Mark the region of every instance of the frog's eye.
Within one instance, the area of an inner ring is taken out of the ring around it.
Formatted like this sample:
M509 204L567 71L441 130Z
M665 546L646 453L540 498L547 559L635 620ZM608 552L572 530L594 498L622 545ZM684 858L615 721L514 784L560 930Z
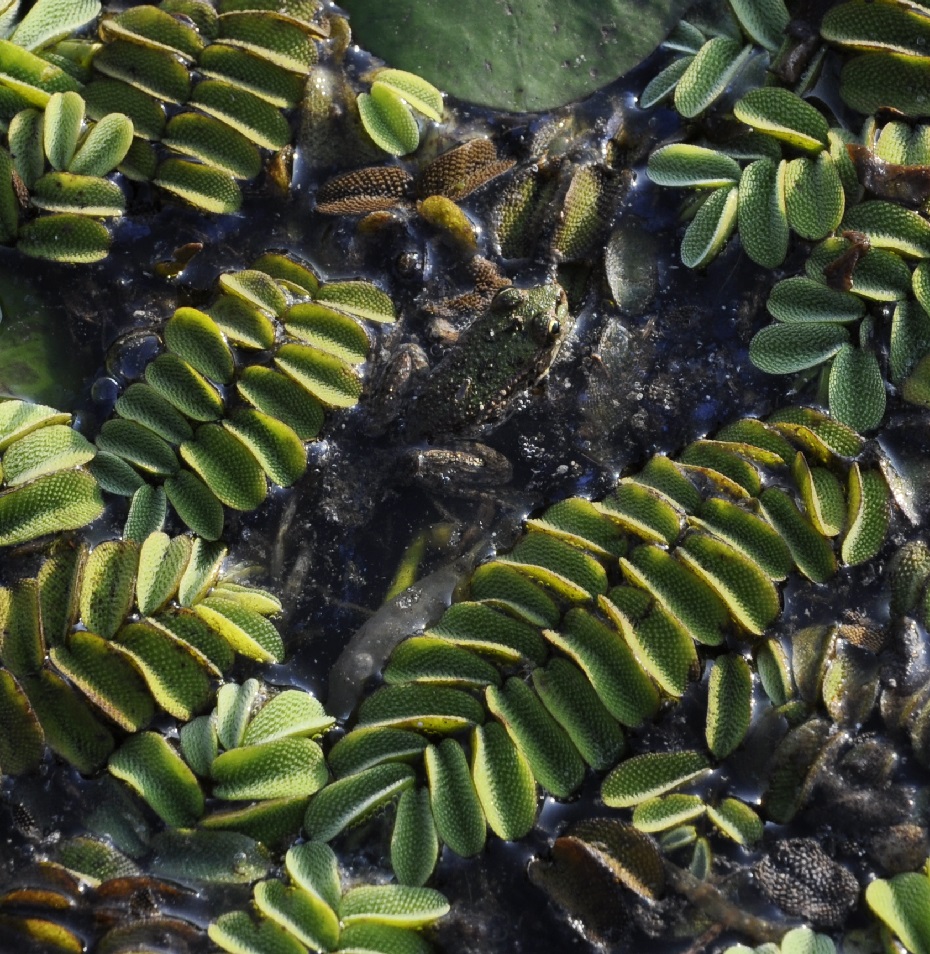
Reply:
M511 286L503 289L492 299L491 308L496 312L508 312L520 306L525 299L525 293L516 287Z
M550 339L555 339L561 334L561 323L557 318L553 318L548 322L547 334Z

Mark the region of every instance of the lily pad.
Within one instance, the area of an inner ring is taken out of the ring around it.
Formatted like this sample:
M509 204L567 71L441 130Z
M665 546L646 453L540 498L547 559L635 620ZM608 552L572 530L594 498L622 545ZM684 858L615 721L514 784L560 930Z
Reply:
M379 0L346 0L356 42L397 68L412 72L457 97L494 108L517 111L537 111L555 108L590 93L635 67L665 38L689 4L683 0L662 3L657 0L583 0L567 5L556 0L519 0L490 6L482 0L462 0L454 5L438 4L431 0L398 0L388 5Z

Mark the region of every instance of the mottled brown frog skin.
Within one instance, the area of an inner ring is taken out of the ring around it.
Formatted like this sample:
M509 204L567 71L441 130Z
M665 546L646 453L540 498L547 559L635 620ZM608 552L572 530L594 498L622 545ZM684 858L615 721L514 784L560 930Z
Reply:
M494 297L487 311L469 325L449 352L414 393L406 413L403 428L408 438L414 440L472 436L483 426L503 419L513 395L532 386L544 377L573 325L564 291L558 284L552 284L528 289L505 288Z

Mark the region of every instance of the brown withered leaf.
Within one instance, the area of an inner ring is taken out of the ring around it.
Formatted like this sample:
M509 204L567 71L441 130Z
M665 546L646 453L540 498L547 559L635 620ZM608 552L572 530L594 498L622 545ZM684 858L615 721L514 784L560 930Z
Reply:
M852 230L842 232L843 237L852 244L836 259L825 267L823 272L827 285L834 290L848 291L852 288L854 271L859 261L870 249L870 241L864 233Z
M930 197L930 166L908 166L887 162L866 147L858 144L847 144L846 148L855 166L859 180L866 190L879 198L897 202L915 208L925 205Z
M391 209L406 197L412 178L407 172L398 166L375 166L355 170L335 176L322 185L317 194L317 210L325 214L356 214Z
M490 139L478 138L467 142L442 154L425 167L417 181L417 194L423 198L434 195L441 195L453 200L462 199L490 180L504 173L514 165L514 160L498 159L495 145Z
M466 265L465 269L469 277L474 283L474 290L455 296L427 303L422 308L423 312L432 316L454 320L464 315L477 314L485 310L496 293L502 288L512 284L511 280L502 274L497 264L481 256L473 256Z

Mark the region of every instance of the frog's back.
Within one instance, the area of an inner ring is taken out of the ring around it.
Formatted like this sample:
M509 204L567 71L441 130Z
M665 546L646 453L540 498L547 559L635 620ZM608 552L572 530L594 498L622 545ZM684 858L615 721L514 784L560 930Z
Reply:
M525 290L506 288L496 296L486 312L476 318L462 334L457 342L414 395L406 419L405 431L411 439L470 436L477 430L506 416L512 398L538 381L546 374L571 327L565 292L557 285L547 285Z

